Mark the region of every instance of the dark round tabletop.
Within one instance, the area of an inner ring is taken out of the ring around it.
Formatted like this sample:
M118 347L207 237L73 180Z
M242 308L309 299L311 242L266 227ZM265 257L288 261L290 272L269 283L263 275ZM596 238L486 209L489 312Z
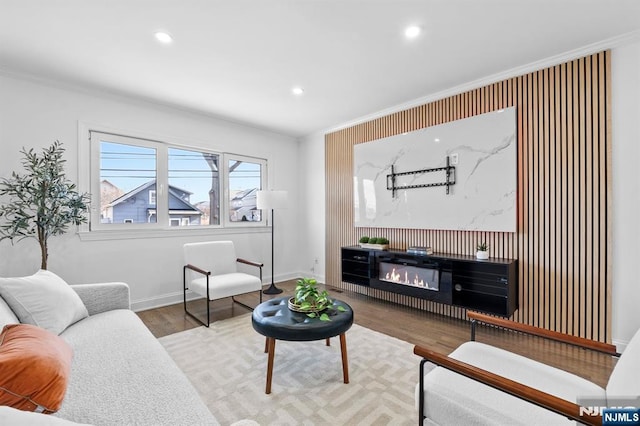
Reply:
M309 318L306 314L292 311L288 307L288 301L291 296L287 296L270 300L262 303L255 308L252 315L252 324L254 329L262 335L280 340L293 341L309 341L320 340L340 335L346 332L353 325L353 311L347 303L334 299L332 307L326 311L332 321L322 321L318 318ZM336 306L342 306L346 311L339 311Z

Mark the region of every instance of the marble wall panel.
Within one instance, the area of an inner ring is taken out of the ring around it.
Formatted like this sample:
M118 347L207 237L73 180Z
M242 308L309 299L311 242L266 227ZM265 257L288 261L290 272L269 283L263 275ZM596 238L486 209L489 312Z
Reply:
M354 146L354 226L360 227L516 232L517 149L516 136L516 107L508 108L373 141ZM396 174L446 166L447 156L455 171L449 177L456 180L447 193L446 186L436 186L402 189L414 185L441 183L446 181L446 170L395 176L395 195L388 188L393 186L391 178L392 165Z

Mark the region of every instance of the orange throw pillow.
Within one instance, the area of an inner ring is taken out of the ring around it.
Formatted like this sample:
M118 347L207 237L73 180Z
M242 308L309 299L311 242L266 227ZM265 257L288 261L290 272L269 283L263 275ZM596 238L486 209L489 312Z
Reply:
M0 335L0 405L10 406L21 410L48 413L56 412L61 407L66 391L73 354L72 350L68 343L58 336L46 330L30 324L11 324L5 326Z

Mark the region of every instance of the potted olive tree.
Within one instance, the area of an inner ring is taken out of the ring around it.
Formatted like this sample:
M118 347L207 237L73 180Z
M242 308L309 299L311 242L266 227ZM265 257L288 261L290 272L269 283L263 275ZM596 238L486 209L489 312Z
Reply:
M56 140L49 148L44 148L40 155L32 149L22 149L24 174L13 172L9 178L0 178L0 235L0 241L8 238L12 242L30 238L36 239L39 243L41 255L41 269L47 269L48 253L48 239L52 236L64 234L70 225L78 225L87 222L86 214L89 208L89 194L81 194L76 191L76 185L67 179L64 170L65 161L62 157L65 150L60 142Z

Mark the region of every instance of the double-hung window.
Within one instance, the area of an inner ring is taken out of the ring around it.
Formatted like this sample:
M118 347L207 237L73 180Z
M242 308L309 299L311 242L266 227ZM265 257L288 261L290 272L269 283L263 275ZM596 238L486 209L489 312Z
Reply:
M100 132L90 131L92 211L90 225L90 230L127 229L175 229L180 228L263 225L262 216L256 208L256 192L266 186L266 160L223 153L158 141Z

